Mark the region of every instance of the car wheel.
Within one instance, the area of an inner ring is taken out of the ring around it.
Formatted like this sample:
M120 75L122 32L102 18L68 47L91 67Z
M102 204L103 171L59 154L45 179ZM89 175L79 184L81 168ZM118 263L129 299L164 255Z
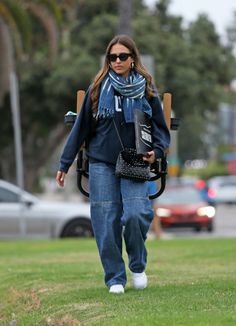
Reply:
M214 226L212 221L210 222L209 222L207 226L207 230L208 232L212 232L214 230Z
M91 222L87 219L75 219L70 222L65 226L63 231L61 235L62 238L69 237L86 237L86 238L94 236L92 227Z
M202 228L200 224L199 224L195 226L195 230L196 232L200 232Z

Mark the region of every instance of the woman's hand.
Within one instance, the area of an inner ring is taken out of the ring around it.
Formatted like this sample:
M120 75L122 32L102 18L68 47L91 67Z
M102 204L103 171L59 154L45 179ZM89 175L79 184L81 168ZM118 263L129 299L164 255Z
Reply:
M149 151L151 152L147 152L147 153L144 157L143 155L143 160L149 163L150 164L154 163L155 161L155 152L153 151Z
M57 184L61 187L64 187L64 182L66 174L65 172L59 171L58 170L56 177Z

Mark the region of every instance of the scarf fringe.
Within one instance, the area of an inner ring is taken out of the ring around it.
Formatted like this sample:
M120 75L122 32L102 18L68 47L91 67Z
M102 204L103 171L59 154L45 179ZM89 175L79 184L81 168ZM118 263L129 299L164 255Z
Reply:
M111 109L104 107L99 106L97 114L97 116L95 117L103 119L104 118L110 118L114 117L114 113L115 113L114 109L111 110Z

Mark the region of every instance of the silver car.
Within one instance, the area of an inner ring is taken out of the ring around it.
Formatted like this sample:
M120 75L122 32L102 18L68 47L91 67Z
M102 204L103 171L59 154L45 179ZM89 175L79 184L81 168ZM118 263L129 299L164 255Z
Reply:
M90 217L90 208L89 203L48 202L41 200L27 192L8 182L0 180L0 239L33 238L43 239L48 238L71 237L93 237L93 232Z
M208 180L208 186L212 189L214 197L216 204L236 204L236 176L234 175L229 175L225 176L220 176L212 177L212 178Z

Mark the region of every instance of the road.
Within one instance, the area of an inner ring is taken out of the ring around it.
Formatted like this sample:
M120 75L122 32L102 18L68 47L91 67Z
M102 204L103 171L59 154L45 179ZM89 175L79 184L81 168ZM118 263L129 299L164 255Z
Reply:
M216 209L215 230L214 235L218 236L229 237L236 237L236 205L219 205Z
M204 230L200 232L197 232L190 228L177 228L165 230L162 233L162 238L165 239L177 238L179 237L183 238L192 237L196 238L213 237L236 237L236 205L218 205L216 208L215 226L213 232L208 232Z
M212 237L236 237L236 205L219 205L216 207L216 211L215 224L214 231L210 233L204 230L201 232L196 232L191 228L181 228L170 229L162 231L162 239L168 239L181 237L182 238L193 237L197 238ZM78 200L78 195L77 193L74 195L70 195L66 197L62 198L68 200L71 199ZM61 200L61 196L59 199L55 196L48 197L47 195L46 199L52 200ZM148 238L155 238L155 234L151 231L148 235ZM41 197L44 198L46 197Z

